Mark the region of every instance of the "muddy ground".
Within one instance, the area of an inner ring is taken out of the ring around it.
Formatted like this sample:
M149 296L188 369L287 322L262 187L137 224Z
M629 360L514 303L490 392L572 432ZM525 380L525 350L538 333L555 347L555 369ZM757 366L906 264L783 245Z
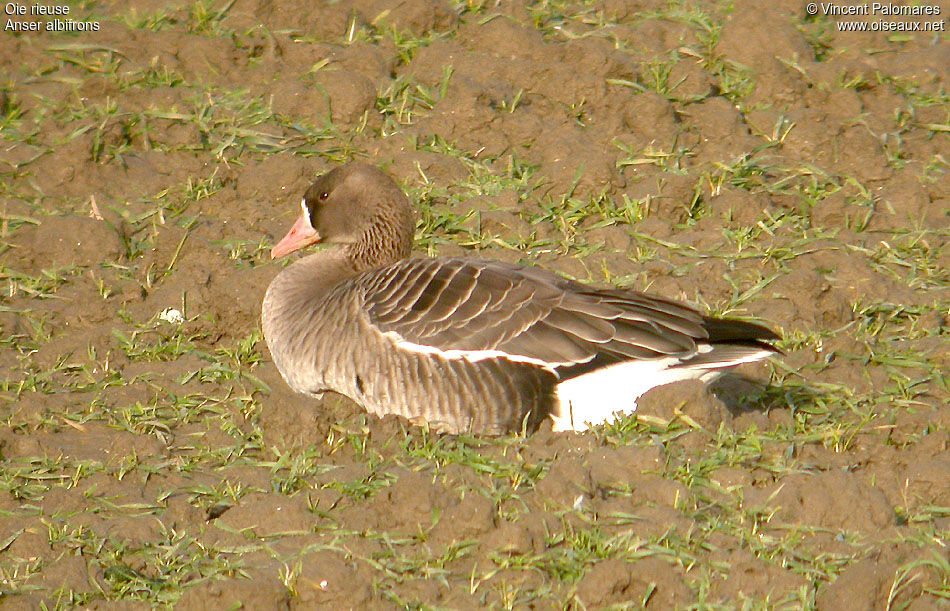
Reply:
M99 24L94 32L0 32L0 606L8 608L176 605L180 608L558 607L924 609L946 606L950 597L950 476L948 388L949 46L946 32L838 32L835 24L851 19L945 23L950 5L932 17L810 17L801 2L777 2L766 8L698 1L574 2L249 1L151 2L72 2L69 19ZM263 292L282 264L269 261L268 250L292 222L298 198L312 177L351 158L370 159L390 171L420 204L417 252L527 261L585 281L651 290L713 312L763 321L781 332L786 357L738 370L709 393L697 383L669 386L647 395L637 416L586 433L482 438L441 436L393 418L378 421L338 396L319 402L290 394L270 361L257 321Z

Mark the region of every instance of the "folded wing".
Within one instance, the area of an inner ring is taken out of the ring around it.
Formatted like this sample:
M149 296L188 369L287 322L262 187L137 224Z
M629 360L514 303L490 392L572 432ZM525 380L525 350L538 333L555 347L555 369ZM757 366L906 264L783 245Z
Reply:
M474 359L488 351L520 360L537 361L552 369L569 370L596 361L598 366L626 360L676 356L686 360L697 354L697 342L718 341L710 336L710 329L723 335L722 340L753 341L775 338L768 330L750 323L709 319L683 304L633 291L594 289L537 269L496 262L448 258L404 260L360 278L366 318L378 331L395 336L399 342L429 351L449 353L456 356L467 353Z

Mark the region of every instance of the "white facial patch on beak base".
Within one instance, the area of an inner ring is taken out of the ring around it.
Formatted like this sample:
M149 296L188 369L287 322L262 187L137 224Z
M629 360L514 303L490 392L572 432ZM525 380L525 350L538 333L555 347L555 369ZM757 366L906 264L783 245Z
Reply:
M302 199L300 204L301 208L301 213L294 224L288 232L274 247L271 252L272 258L277 258L285 256L300 249L320 241L319 233L313 227L310 220L309 210L306 205L306 200Z

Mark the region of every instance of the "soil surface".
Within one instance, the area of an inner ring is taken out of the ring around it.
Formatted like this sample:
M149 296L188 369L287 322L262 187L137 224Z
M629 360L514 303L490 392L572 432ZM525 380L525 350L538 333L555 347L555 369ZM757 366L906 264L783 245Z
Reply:
M71 1L68 19L3 15L20 25L38 22L40 32L0 31L0 601L3 608L108 607L250 608L534 607L930 609L950 601L949 255L950 47L946 31L839 31L839 23L946 23L950 5L937 2L938 16L809 16L802 1L761 6L697 1L536 2L359 0L332 3L254 0L153 2ZM417 251L528 262L586 282L648 290L712 312L760 321L780 331L786 356L737 370L711 388L688 382L649 392L636 416L584 433L475 438L439 435L395 418L375 419L338 395L317 401L290 393L270 361L259 325L261 297L283 262L270 262L269 249L292 223L302 192L314 176L351 158L371 160L388 170L420 205Z

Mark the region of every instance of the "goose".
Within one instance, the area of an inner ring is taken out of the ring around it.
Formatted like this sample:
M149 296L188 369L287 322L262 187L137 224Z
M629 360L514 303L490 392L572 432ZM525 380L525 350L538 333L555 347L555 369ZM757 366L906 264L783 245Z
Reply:
M410 258L416 218L411 202L389 175L371 163L349 162L318 177L300 201L300 215L270 253L277 259L319 242L328 246L287 265L268 286L262 305L262 331L274 363L292 391L319 398L328 390L348 396L368 412L380 416L396 414L440 432L494 434L535 429L548 418L554 431L582 431L636 410L636 400L649 389L681 380L711 380L725 370L780 353L767 341L779 339L772 330L754 323L706 316L684 303L631 290L595 288L531 266L460 257Z

